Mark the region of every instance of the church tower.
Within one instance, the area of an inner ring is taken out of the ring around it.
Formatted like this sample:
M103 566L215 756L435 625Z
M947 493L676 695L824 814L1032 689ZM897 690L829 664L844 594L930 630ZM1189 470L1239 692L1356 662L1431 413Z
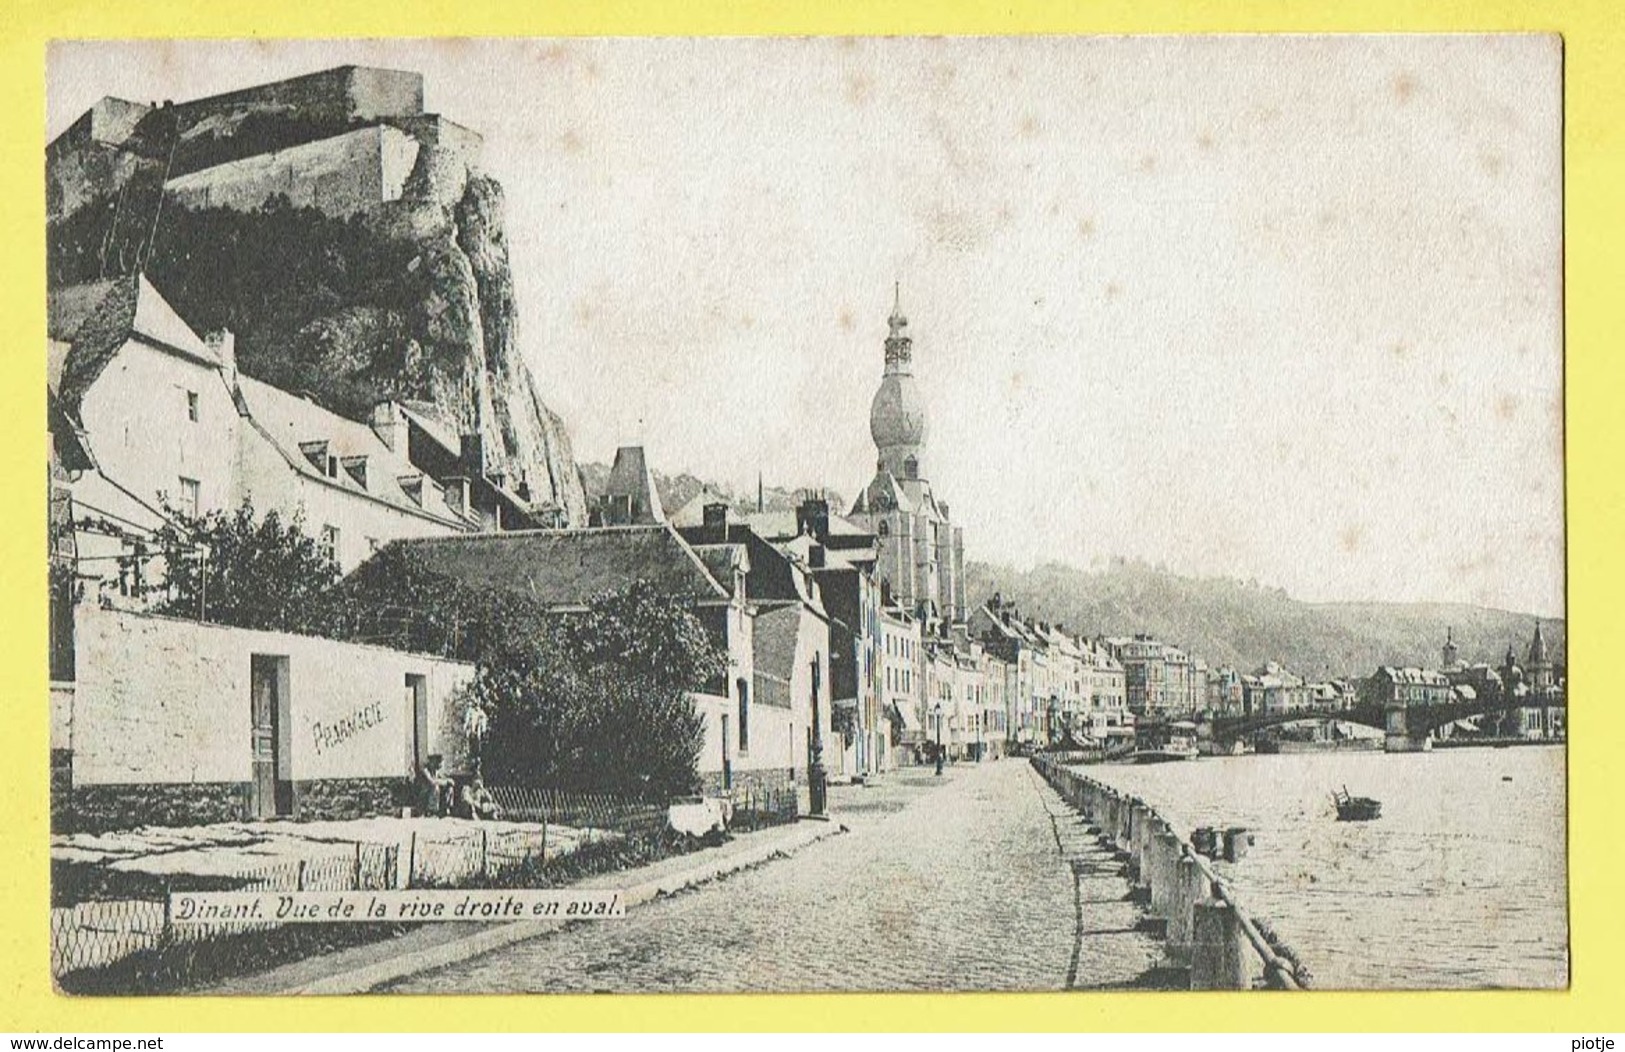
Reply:
M912 339L908 334L908 320L900 310L900 283L894 290L894 308L888 320L889 333L884 346L884 367L882 379L871 404L870 422L871 436L878 450L877 472L890 474L898 480L922 478L920 458L927 435L925 410L912 369Z
M849 517L875 534L877 539L876 579L898 604L927 623L963 624L968 615L964 586L962 530L951 522L948 505L937 500L924 472L923 456L927 435L926 409L913 371L913 342L900 303L900 289L894 289L894 306L889 317L882 376L871 405L870 432L878 453L875 477L859 495Z
M1554 685L1554 668L1547 656L1546 647L1539 621L1537 619L1525 666L1525 671L1531 690L1540 693L1548 692Z

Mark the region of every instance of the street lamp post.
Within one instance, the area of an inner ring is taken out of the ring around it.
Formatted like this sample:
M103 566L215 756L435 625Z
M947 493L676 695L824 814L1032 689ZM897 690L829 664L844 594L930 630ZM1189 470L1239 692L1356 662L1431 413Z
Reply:
M821 663L815 658L811 664L811 739L808 769L809 795L809 811L811 816L820 817L826 814L827 798L827 775L823 762L823 745L820 719Z
M940 702L934 705L932 712L935 718L936 728L935 773L938 777L942 774L943 766L942 727L943 711Z

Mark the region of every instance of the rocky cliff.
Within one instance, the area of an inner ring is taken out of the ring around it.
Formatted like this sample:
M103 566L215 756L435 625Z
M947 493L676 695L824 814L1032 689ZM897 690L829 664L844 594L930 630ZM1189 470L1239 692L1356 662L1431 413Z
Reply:
M47 155L48 185L61 183L56 171L72 172L72 192L53 197L77 205L56 213L48 229L49 277L54 288L141 269L197 332L228 328L236 334L239 367L251 375L310 396L332 410L364 421L376 401L409 400L438 417L452 434L480 434L487 467L545 515L576 525L586 522L586 503L566 428L541 400L523 352L504 230L502 188L477 168L478 136L431 116L384 117L412 164L398 192L373 190L377 173L324 150L357 127L353 113L307 120L279 97L272 110L250 98L223 105L153 111L125 142L54 143ZM182 204L174 193L157 192L166 173L150 159L164 154L166 136L176 145L170 157L194 151L204 128L213 158L226 158L217 168L228 206ZM254 195L255 146L231 141L232 129L265 128L265 113L276 114L280 147L298 132L300 162L314 168L306 186L297 167L278 175L289 191ZM105 154L123 152L145 159L130 165L105 164ZM365 207L336 209L326 202L366 200Z

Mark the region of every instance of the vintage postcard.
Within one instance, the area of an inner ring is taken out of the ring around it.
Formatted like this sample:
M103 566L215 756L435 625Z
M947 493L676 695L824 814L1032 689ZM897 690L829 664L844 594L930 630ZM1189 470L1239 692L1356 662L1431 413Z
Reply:
M64 994L694 992L1567 988L1569 977L1562 267L1562 43L1555 35L57 42L46 56L52 977Z

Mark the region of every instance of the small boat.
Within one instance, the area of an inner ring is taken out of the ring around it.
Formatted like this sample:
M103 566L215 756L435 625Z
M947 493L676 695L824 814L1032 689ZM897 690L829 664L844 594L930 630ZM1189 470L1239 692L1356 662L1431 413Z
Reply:
M1334 791L1333 795L1338 821L1365 821L1379 818L1381 810L1381 803L1375 799L1364 797L1352 797L1345 786L1340 792Z
M1184 720L1170 723L1145 722L1136 728L1135 747L1129 758L1136 763L1157 763L1195 759L1199 754L1195 724Z
M1154 749L1137 749L1130 755L1130 759L1137 764L1160 763L1195 759L1200 755L1199 751L1193 747L1169 747Z

